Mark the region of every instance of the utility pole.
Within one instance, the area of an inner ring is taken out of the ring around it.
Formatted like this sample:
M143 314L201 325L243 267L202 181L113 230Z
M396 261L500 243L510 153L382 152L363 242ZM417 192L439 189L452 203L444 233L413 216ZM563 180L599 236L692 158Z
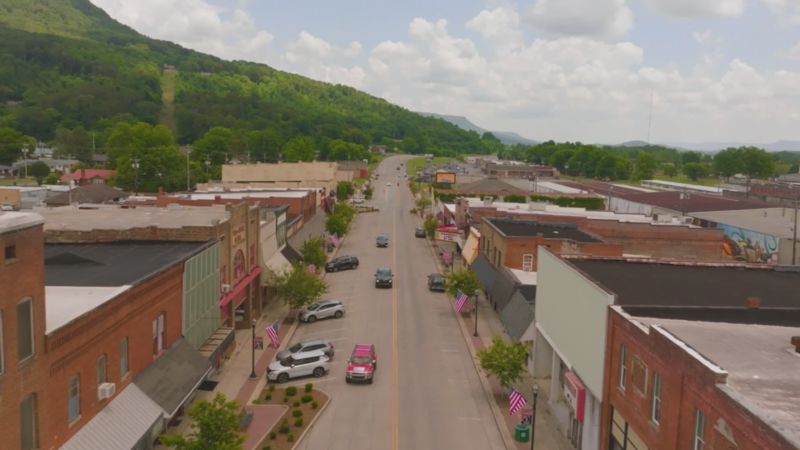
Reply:
M139 195L138 194L138 177L140 164L139 163L139 159L135 158L133 159L132 160L132 167L135 171L135 184L134 188L135 194Z
M794 213L793 233L793 237L792 244L793 244L792 251L792 265L797 265L796 252L797 254L797 237L798 215L798 208L800 205L800 193L798 193L795 198Z
M191 149L187 148L186 155L187 160L186 169L186 181L187 185L186 190L188 194L191 190L190 185L190 155Z

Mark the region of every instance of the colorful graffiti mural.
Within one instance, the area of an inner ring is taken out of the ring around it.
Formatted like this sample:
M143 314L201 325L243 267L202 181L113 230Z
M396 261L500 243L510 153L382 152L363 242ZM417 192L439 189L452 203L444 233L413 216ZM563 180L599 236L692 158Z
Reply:
M717 227L725 232L725 238L723 249L725 256L738 261L756 263L777 264L779 256L779 240L773 236L760 233L745 229L718 223Z

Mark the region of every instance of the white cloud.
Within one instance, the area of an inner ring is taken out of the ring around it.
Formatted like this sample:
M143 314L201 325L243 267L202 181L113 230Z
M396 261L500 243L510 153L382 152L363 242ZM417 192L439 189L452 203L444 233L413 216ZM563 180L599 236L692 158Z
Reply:
M620 36L626 34L634 24L633 13L626 4L626 0L536 0L525 16L525 21L535 28L556 36L584 36L599 37Z
M772 11L784 20L791 24L800 25L800 1L796 0L763 0L770 10Z
M779 52L780 56L790 60L800 61L800 40L794 46L788 49Z
M346 84L355 87L361 87L366 75L365 71L360 66L344 67L340 66L345 60L357 57L362 52L362 45L358 42L352 42L347 48L341 48L331 44L325 40L303 30L295 40L288 44L282 58L289 63L288 69L319 80L334 83Z
M661 13L673 16L680 17L714 16L731 17L739 16L743 14L745 6L745 0L645 0L649 5ZM767 1L776 1L774 0L764 0Z
M519 15L514 9L506 7L499 7L491 10L483 10L475 17L466 23L466 27L478 32L487 40L493 44L494 49L501 52L514 51L520 49L524 44L523 34L519 28L520 19Z

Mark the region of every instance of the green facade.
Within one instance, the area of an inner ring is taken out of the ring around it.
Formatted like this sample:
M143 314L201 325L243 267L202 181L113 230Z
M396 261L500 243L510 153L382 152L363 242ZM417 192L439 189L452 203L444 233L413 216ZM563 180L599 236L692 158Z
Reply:
M219 244L215 243L204 251L188 260L185 265L183 280L184 291L183 300L183 334L185 338L194 348L199 349L206 341L219 327L221 323L221 318L219 306L220 290Z

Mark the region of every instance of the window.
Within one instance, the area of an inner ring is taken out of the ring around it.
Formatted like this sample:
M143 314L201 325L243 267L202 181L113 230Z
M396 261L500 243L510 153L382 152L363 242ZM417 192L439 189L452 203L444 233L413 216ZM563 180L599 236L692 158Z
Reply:
M531 254L524 254L523 256L522 269L523 271L530 272L533 270L533 255Z
M97 374L97 385L107 382L106 358L105 353L98 358L96 370Z
M620 389L625 390L626 374L627 370L626 361L626 348L623 343L620 347L620 360L619 379L619 383L618 385Z
M16 250L16 245L12 244L10 245L6 245L4 255L5 253L5 262L8 263L15 261L17 257Z
M17 304L17 327L18 349L18 360L22 361L32 356L34 352L33 323L33 319L32 302L30 298L26 298Z
M37 411L36 413L36 394L30 394L20 403L20 418L21 440L21 446L22 450L32 450L38 448Z
M70 424L80 417L80 382L79 375L75 375L69 379L68 396L68 420Z
M650 417L652 422L659 425L660 419L661 390L661 376L657 372L653 372L653 385L651 407L651 413Z
M164 326L165 316L162 311L157 318L153 320L152 328L153 334L153 351L154 355L159 355L164 349Z
M696 409L695 418L695 426L694 439L693 450L703 450L705 442L704 441L704 436L705 418L703 413L698 409Z
M120 343L120 377L125 376L129 372L128 353L128 338L124 337Z
M5 372L4 365L4 345L3 322L3 318L2 311L0 311L0 374L3 374Z

